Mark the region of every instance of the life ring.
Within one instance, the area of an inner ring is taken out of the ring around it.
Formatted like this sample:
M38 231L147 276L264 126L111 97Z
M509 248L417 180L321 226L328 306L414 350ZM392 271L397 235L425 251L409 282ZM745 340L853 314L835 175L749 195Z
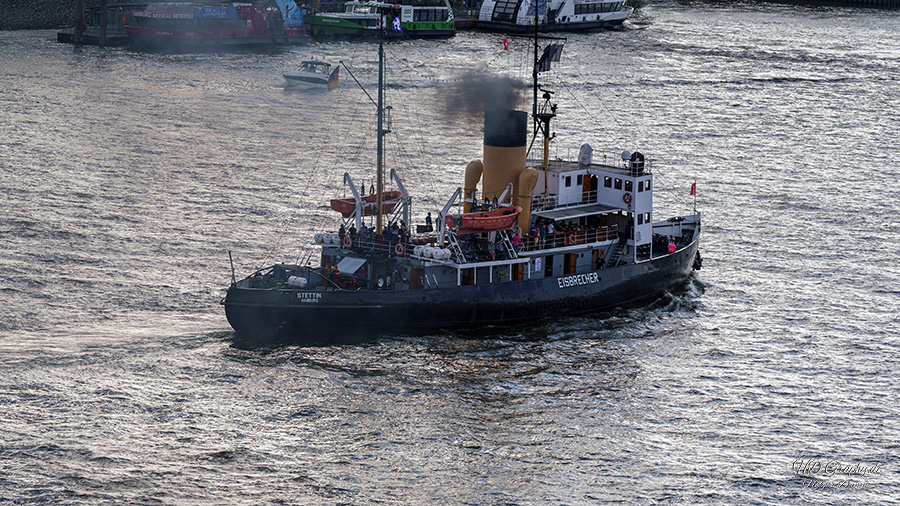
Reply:
M405 252L405 246L401 243L397 243L394 249L396 255L399 256L403 256Z
M567 246L574 245L575 245L576 241L576 238L574 233L571 233L567 234L565 239L565 243Z
M344 236L342 240L342 244L344 248L350 248L352 245L352 239L348 236Z
M630 204L632 200L632 197L631 193L627 193L627 192L623 194L623 200L626 204Z

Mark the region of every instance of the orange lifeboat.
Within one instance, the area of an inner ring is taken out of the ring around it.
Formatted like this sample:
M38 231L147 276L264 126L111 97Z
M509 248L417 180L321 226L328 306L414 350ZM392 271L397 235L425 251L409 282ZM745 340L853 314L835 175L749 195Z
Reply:
M356 201L352 198L344 199L332 199L330 202L331 208L335 211L340 212L344 218L348 218L352 215L356 208ZM390 214L401 201L403 194L399 191L386 191L382 193L382 214ZM373 194L362 198L363 202L363 212L365 216L370 216L375 214L377 203L377 195Z
M517 219L518 215L522 212L522 208L518 206L501 208L492 211L463 214L459 215L459 229L457 233L461 235L504 230L510 229Z

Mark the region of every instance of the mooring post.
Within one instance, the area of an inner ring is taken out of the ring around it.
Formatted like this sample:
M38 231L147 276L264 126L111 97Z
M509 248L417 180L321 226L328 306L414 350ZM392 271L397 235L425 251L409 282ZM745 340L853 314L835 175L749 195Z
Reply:
M74 38L74 45L80 45L82 37L83 17L83 0L75 0L75 15Z
M98 42L99 46L104 47L106 43L107 27L107 20L108 0L101 0L100 3L99 26L99 37Z

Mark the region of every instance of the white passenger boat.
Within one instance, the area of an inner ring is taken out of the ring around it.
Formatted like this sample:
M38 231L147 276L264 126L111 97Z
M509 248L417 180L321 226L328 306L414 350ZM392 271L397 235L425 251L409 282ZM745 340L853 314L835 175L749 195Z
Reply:
M620 26L633 12L633 8L625 4L623 0L484 0L474 25L476 29L517 33L534 33L536 24L539 32L562 32L583 31Z

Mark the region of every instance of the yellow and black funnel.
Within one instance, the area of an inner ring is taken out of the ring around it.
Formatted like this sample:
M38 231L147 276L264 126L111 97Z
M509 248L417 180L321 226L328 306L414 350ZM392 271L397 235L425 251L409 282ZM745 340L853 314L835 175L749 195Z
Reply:
M527 232L530 218L531 193L538 179L537 171L533 168L526 169L527 139L527 112L512 110L491 110L485 112L483 161L475 160L467 165L464 185L465 197L464 212L469 212L476 197L477 182L482 179L482 194L484 199L491 200L498 197L504 191L508 184L513 183L515 197L513 203L523 208L518 223L521 229Z

